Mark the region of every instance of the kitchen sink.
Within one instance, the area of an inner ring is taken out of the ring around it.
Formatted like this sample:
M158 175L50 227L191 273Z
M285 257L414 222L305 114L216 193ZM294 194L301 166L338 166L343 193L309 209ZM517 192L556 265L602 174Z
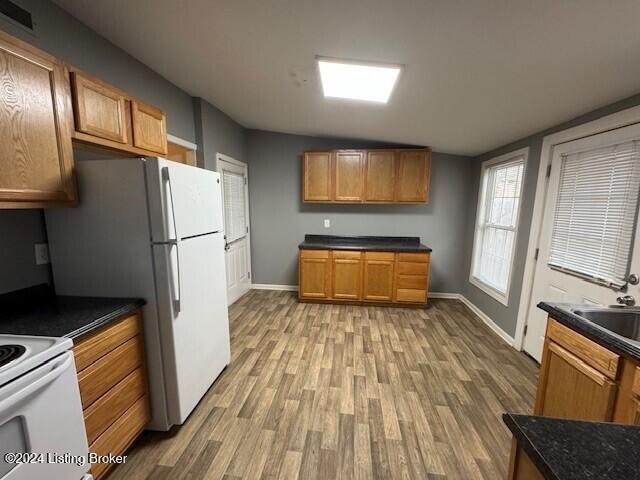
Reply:
M633 341L640 343L640 308L626 307L581 307L572 309L573 313L602 328Z

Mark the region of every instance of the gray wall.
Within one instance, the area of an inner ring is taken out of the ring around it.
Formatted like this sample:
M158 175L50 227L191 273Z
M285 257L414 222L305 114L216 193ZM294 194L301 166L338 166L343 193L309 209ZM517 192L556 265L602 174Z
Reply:
M46 235L42 211L38 210L0 210L0 293L14 290L37 284L49 282L50 276L50 270L48 265L35 266L35 258L34 243L46 243Z
M219 109L200 98L193 98L194 113L196 121L196 136L198 147L198 165L209 170L216 170L216 153L222 153L241 161L246 161L245 134L244 128Z
M196 142L192 97L178 88L122 50L116 47L52 3L45 0L13 0L32 12L36 26L34 34L0 17L0 29L61 58L70 63L132 94L161 108L168 114L168 132L191 142ZM20 211L0 211L0 293L13 290L48 281L50 277L48 266L35 266L33 244L47 241L41 210L25 210Z
M414 206L390 205L347 205L303 204L301 200L301 153L310 149L357 148L385 146L354 140L322 138L249 130L247 136L252 236L252 262L254 283L297 285L297 246L306 234L419 236L425 244L433 248L430 290L438 292L458 292L461 286L460 277L462 270L467 201L471 176L471 158L434 153L432 163L430 204ZM331 229L323 228L323 219L331 219Z
M513 336L515 331L521 292L529 238L542 143L545 136L598 118L640 104L640 94L588 113L574 119L499 148L475 158L473 164L473 175L468 202L465 240L463 246L464 264L462 293L501 327L504 331ZM513 271L508 306L505 306L488 295L468 281L470 269L480 176L481 162L524 147L530 148L523 188L523 198Z

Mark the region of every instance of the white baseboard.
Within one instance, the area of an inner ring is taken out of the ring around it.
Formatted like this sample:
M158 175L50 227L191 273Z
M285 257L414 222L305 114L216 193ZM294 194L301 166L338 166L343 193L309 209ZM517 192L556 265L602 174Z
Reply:
M507 333L500 327L487 315L468 299L463 295L459 293L437 292L429 292L429 298L448 299L452 299L461 301L495 333L509 345L515 348L515 339ZM265 290L294 291L298 291L298 286L294 285L260 284L252 284L252 289Z
M252 284L252 289L265 290L291 291L297 291L299 286L295 285L288 285L268 284Z

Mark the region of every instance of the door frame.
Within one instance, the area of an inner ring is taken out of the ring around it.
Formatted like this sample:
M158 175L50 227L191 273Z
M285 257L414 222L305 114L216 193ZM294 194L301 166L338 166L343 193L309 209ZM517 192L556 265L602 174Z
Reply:
M554 152L554 147L561 144L635 124L640 123L640 106L636 106L545 136L542 142L531 225L526 255L526 260L516 324L514 347L519 350L523 350L526 321L532 298L536 262L535 255L539 245L548 187L549 178L547 174Z
M246 235L248 248L247 247L248 257L248 271L250 283L250 289L253 289L253 280L251 256L251 232L252 230L250 216L249 193L249 169L247 163L237 160L227 155L217 152L216 155L216 163L215 167L216 171L221 174L219 166L219 162L222 161L236 165L245 169L246 173L245 204L245 216L247 220L247 224L248 230ZM223 200L223 209L224 207L224 198ZM224 218L224 211L223 216Z

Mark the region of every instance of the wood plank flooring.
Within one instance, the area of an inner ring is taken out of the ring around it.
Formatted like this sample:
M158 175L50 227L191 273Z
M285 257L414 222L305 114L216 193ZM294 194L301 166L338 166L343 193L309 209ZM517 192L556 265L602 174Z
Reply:
M130 451L128 461L114 470L109 479L277 479L387 479L391 478L436 479L505 479L511 438L499 417L504 411L532 412L538 367L532 360L505 344L461 303L454 300L432 300L429 308L422 310L376 307L299 304L293 292L252 291L230 308L232 361L184 425L166 433L147 432Z

